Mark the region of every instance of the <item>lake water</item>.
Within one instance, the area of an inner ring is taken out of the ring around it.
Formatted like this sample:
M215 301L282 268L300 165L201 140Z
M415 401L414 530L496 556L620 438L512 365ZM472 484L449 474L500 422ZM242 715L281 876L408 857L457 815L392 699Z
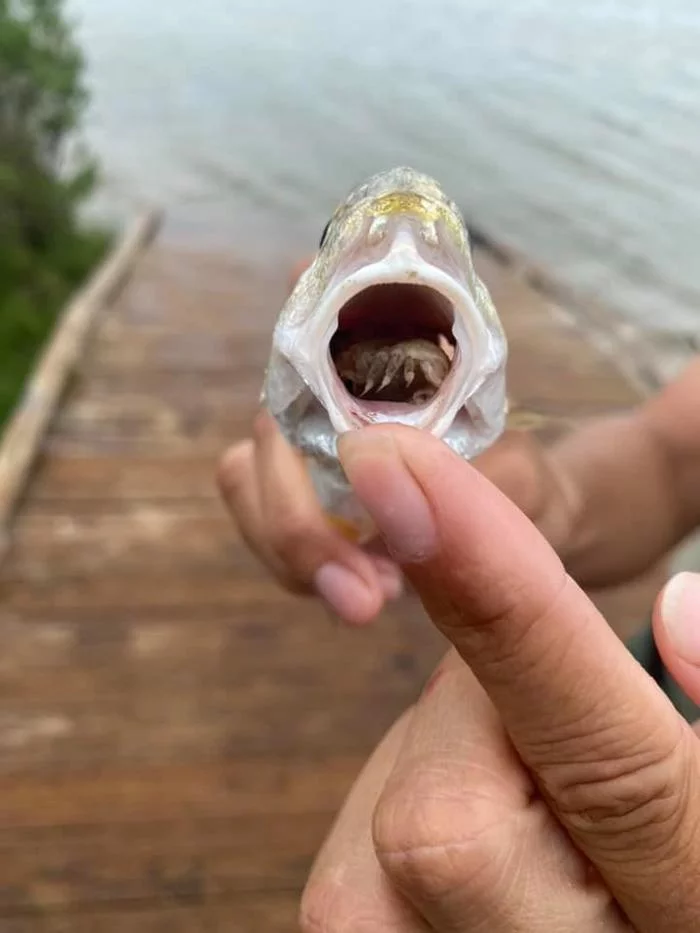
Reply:
M313 247L335 202L364 175L402 162L434 174L476 224L553 271L560 278L655 327L696 330L700 322L700 9L697 0L592 0L576 5L560 0L364 0L335 4L322 0L70 0L89 61L93 101L87 135L106 165L106 184L100 206L125 217L144 201L166 206L170 235L225 246L237 254L279 262Z

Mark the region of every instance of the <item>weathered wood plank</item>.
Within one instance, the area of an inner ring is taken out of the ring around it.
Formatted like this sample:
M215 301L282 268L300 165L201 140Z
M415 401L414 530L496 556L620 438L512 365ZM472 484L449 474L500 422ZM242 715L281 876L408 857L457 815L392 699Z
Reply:
M223 757L290 755L302 752L309 755L354 753L368 755L392 722L416 699L413 683L402 691L392 684L392 692L376 690L363 696L354 691L306 691L295 682L282 682L277 692L268 684L269 698L232 706L224 690L194 693L187 678L171 684L177 698L143 693L136 708L115 703L114 696L95 696L100 704L99 712L84 704L75 708L65 703L23 708L9 707L0 721L0 748L12 757L12 768L0 768L2 775L47 769L58 775L79 767L113 767L123 763L142 765L172 763L185 759L214 763ZM300 692L294 704L280 705L280 692L291 688ZM189 691L187 700L183 699L182 691Z
M31 499L27 504L27 512L68 509L71 514L81 502L92 502L95 508L112 509L115 503L127 503L131 500L143 500L160 505L164 501L210 500L218 497L215 481L215 470L218 459L217 455L202 455L189 450L174 463L170 452L164 452L160 456L142 457L120 454L113 456L54 456L43 460L39 468Z
M442 647L443 641L424 620L421 611L404 603L385 613L378 625L367 631L349 631L333 623L309 602L307 618L297 617L283 627L268 606L241 618L223 615L170 616L99 614L81 617L53 612L32 619L0 613L0 640L4 649L0 664L0 694L4 711L45 708L62 703L71 710L93 705L96 697L113 705L125 694L125 710L134 702L134 695L154 698L179 692L201 695L235 710L238 690L245 695L245 703L279 700L279 692L289 691L295 704L297 687L309 702L325 690L328 696L355 693L360 704L365 691L414 689ZM266 691L276 683L281 690L271 696ZM330 683L329 671L336 671Z
M5 833L55 827L68 831L81 826L105 827L141 824L151 825L168 821L181 825L188 821L244 818L251 819L282 812L290 815L323 812L337 808L364 764L364 757L356 754L296 758L292 756L240 758L231 755L227 760L194 762L187 759L148 767L101 763L96 767L61 771L0 776L0 825Z
M3 933L113 933L194 933L199 930L213 933L298 933L298 898L295 891L236 896L229 901L206 900L194 894L188 898L173 896L170 904L163 906L151 906L137 902L121 909L108 908L75 913L58 910L48 912L35 907L30 916L10 916L3 920ZM49 898L55 889L47 885Z
M150 904L165 909L178 905L225 901L230 905L265 893L274 900L274 890L300 891L315 854L333 819L332 810L291 814L282 812L225 819L185 819L177 823L169 821L91 826L39 828L22 834L0 832L0 863L4 867L0 890L0 915L40 911L84 912L107 907L125 910L140 904ZM274 837L275 843L268 852L258 844L261 837Z
M86 374L96 370L120 370L125 374L143 367L165 372L235 372L238 366L249 366L252 360L256 366L264 365L272 331L271 327L262 334L258 331L249 334L243 333L237 335L201 332L188 333L175 330L156 333L133 333L126 342L119 333L113 337L101 333L97 338L85 367Z
M103 509L83 513L78 509L57 514L47 514L28 509L17 524L6 573L8 577L26 573L34 578L44 570L55 577L92 574L108 568L112 572L142 572L146 561L150 571L157 569L173 572L177 569L218 566L223 570L250 572L250 561L239 546L240 542L220 503L213 498L172 506L159 506L143 501L109 512Z
M349 689L306 687L297 676L280 676L275 683L270 677L246 678L216 687L198 684L194 675L180 671L161 686L144 685L142 678L132 677L75 704L60 701L5 704L0 720L0 749L4 754L0 776L47 769L56 775L78 768L98 768L106 763L112 768L124 764L147 766L188 760L214 763L222 759L239 760L253 756L330 755L358 753L368 755L394 721L415 699L415 675L388 677L386 685L360 689L356 681ZM439 657L428 658L434 667Z
M232 581L230 575L217 568L200 568L184 577L170 570L145 568L135 573L110 574L106 579L97 575L52 578L49 567L29 579L4 576L0 591L0 600L4 609L20 614L67 610L92 614L96 611L128 611L147 610L178 613L214 609L245 614L254 607L268 606L271 612L297 612L286 596L278 592L276 587L260 573L251 560L250 579Z

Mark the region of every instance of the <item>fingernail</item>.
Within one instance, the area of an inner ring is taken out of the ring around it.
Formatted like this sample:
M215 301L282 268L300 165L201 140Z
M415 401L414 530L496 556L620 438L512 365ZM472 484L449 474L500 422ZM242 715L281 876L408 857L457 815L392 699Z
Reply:
M681 658L692 664L700 665L700 575L687 572L682 572L673 577L664 590L660 606L661 620L672 646Z
M315 574L314 585L317 593L334 613L350 624L365 624L371 620L375 608L376 598L363 580L353 572L340 564L330 562L322 566Z
M376 558L374 562L380 585L385 598L389 601L395 601L399 599L403 592L403 578L401 573L397 567L388 561Z
M398 446L390 435L374 429L366 431L349 432L339 438L339 453L342 464L356 494L375 523L391 556L401 563L412 563L425 560L438 549L438 533L430 507L420 487L406 466Z

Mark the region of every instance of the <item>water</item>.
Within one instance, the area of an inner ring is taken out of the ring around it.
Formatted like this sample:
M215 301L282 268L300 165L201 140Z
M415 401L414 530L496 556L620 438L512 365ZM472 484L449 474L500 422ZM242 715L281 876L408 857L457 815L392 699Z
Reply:
M574 6L558 0L360 0L338 5L322 0L166 0L70 0L89 61L93 101L87 136L104 161L107 173L102 205L121 216L152 200L167 207L170 235L224 245L233 252L277 261L313 247L336 200L365 175L402 162L434 174L479 227L530 256L570 284L604 300L646 325L696 331L700 320L700 262L696 255L700 231L700 7L695 0L593 0Z

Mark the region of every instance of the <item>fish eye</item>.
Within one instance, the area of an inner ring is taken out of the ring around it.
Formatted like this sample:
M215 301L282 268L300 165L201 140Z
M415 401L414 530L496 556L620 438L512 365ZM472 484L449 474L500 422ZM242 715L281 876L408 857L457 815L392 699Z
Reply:
M325 244L331 223L330 219L326 224L323 230L320 241L319 248L323 248L324 244Z

